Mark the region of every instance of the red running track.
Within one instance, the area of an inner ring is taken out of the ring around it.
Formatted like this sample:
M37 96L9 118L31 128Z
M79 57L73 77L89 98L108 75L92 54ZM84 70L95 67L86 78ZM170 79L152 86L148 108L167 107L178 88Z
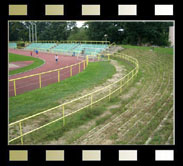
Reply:
M56 64L55 58L55 54L39 52L38 56L34 53L33 52L33 57L39 58L43 60L44 60L45 63L41 66L35 69L22 73L17 74L12 76L9 76L9 80L38 73L45 72L51 70L58 69L63 67L72 65L82 61L82 59L78 60L77 61L77 57L68 56L60 55L58 53L58 61ZM21 94L25 92L40 88L39 81L39 76L33 76L35 77L25 78L20 80L16 80L16 95ZM41 77L41 81L42 83L41 87L47 86L47 85L58 82L58 71L54 72L50 72L52 73L43 74ZM67 69L60 70L60 81L70 77L70 68L65 68ZM9 49L9 53L13 53L23 55L30 56L30 51L20 50L16 49ZM9 82L9 96L14 96L14 86L13 81ZM79 65L77 65L72 67L72 76L77 74L79 71ZM82 71L84 67L84 66L83 62L80 66L80 71Z

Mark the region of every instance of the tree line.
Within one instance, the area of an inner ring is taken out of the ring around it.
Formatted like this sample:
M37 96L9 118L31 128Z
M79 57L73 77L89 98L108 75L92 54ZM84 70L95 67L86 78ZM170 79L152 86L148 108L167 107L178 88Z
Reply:
M37 40L59 40L57 41L65 40L88 40L105 41L105 40L119 44L142 45L150 45L165 46L169 46L169 27L174 25L172 22L85 22L82 27L78 28L76 22L67 21L69 22L35 22L37 26ZM22 21L18 22L9 22L9 41L29 41L29 27L30 23L26 21Z

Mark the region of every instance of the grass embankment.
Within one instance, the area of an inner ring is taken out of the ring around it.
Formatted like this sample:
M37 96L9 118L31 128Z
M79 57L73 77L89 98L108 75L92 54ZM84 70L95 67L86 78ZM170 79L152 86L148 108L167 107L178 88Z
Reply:
M104 144L108 141L108 144L156 144L160 145L165 144L173 144L173 113L172 109L173 103L173 95L172 97L173 89L173 48L157 48L153 51L150 47L125 46L129 48L121 52L136 58L137 58L139 62L140 68L138 75L124 91L124 88L122 94L119 94L112 97L110 102L103 103L103 108L107 114L99 119L96 120L96 124L87 130L81 128L76 137L73 133L73 139L72 135L68 143L85 144ZM92 131L93 127L96 129ZM119 106L116 108L113 106ZM132 93L133 89L135 91Z
M122 46L127 49L122 52L125 53L138 59L140 66L140 71L142 82L140 86L135 86L136 79L132 85L132 87L137 89L136 93L131 97L124 103L123 101L117 102L117 104L121 103L121 111L124 106L128 107L128 112L125 113L118 123L116 122L120 128L120 132L113 127L110 128L111 133L110 136L106 137L112 140L114 144L161 144L169 143L167 144L173 144L173 111L171 111L173 104L173 95L172 97L173 89L173 48L164 48L158 47L153 50L149 47L127 46ZM102 131L106 133L108 131ZM130 87L128 89L130 92Z
M89 63L88 67L85 70L78 74L72 77L68 78L64 80L59 83L52 84L48 86L44 87L40 89L36 89L14 97L10 97L9 102L9 116L10 122L18 120L28 116L53 107L59 105L59 101L64 99L70 95L72 95L77 92L81 91L87 88L91 88L106 81L107 79L112 77L112 75L116 72L115 67L108 62L97 62L93 63Z
M10 53L9 54L9 63L13 62L22 61L34 61L33 63L27 66L17 69L10 71L9 70L9 75L12 75L28 71L29 70L31 70L40 66L45 63L44 62L44 61L40 59L32 57L21 55Z

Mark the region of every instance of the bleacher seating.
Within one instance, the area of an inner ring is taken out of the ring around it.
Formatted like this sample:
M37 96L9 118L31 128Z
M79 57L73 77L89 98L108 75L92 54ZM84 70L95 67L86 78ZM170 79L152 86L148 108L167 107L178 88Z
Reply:
M64 44L59 44L50 51L55 52L63 52L68 53L66 52L70 53L75 47L77 47L78 44L74 43L68 43L70 44L66 43L62 43Z
M58 44L54 43L32 43L25 48L27 50L37 50L35 49L42 51L48 51L56 53L71 53L75 52L76 55L79 54L84 50L84 54L87 55L96 55L101 52L105 50L108 46L107 44L91 44L73 43L62 43Z
M47 51L51 48L57 45L55 44L57 43L33 43L29 44L25 49L28 50L34 50Z
M101 44L79 44L79 46L72 51L81 52L82 50L86 50L84 52L86 53L84 54L95 55L101 52L107 48L108 46L109 45Z

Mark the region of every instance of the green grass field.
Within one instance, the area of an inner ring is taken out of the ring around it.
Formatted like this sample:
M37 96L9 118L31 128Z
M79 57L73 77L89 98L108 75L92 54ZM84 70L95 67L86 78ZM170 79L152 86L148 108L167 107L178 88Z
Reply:
M173 48L169 48L159 47L154 47L154 52L160 55L164 55L162 54L167 55L173 55ZM148 51L153 49L153 47L143 46L136 46L126 45L122 45L123 48L130 49L134 49L135 51L135 49L139 50Z
M85 109L67 118L65 126L62 125L63 121L59 121L27 136L24 137L24 143L27 144L122 144L126 145L131 144L154 144L158 145L167 144L173 144L173 101L173 48L155 48L153 52L150 47L126 46L122 46L127 49L121 52L138 59L140 67L137 77L125 88L123 90L121 94L117 93L111 96L111 100L106 99L98 103L91 109ZM57 93L58 98L56 100L54 95L49 95L44 98L41 98L52 90L55 94L58 90L53 88L60 84L53 84L45 88L45 91L40 91L43 89L39 89L14 97L10 97L11 109L10 114L11 121L19 119L26 115L34 114L33 110L41 111L41 108L52 107L58 104L56 101L60 98L69 97L80 91L85 89L104 82L107 78L111 77L115 72L114 68L107 63L105 68L103 66L106 62L91 63L86 70L75 76L65 80L67 85L68 83L68 89L66 84L63 88L68 90L64 94ZM115 59L129 72L133 67L133 65L116 57ZM48 117L46 115L39 120L46 122ZM39 96L39 92L43 95L36 100L35 94ZM20 144L20 139L12 143ZM83 78L88 78L87 82L83 81ZM33 104L39 102L39 98L42 104ZM79 80L81 85L75 84ZM99 78L102 77L105 72L105 78ZM74 88L69 88L74 84ZM89 81L93 81L91 85ZM24 97L26 102L24 105ZM92 73L93 69L96 72ZM27 108L25 114L25 107ZM75 81L71 81L73 78ZM43 102L45 98L46 102Z
M94 63L89 63L88 67L82 72L74 76L62 81L59 83L52 84L48 86L44 87L40 89L36 89L32 91L26 92L26 93L15 96L9 98L9 116L10 122L15 121L28 116L39 112L53 107L59 104L59 101L65 99L65 98L74 94L87 88L91 88L99 84L103 83L107 79L111 77L116 72L115 67L108 62L96 62Z
M40 66L45 63L44 62L44 61L40 59L32 57L21 55L10 53L9 54L9 63L13 62L22 61L34 61L33 63L27 66L17 69L10 71L9 70L9 75L12 75L28 71L29 70L31 70Z

